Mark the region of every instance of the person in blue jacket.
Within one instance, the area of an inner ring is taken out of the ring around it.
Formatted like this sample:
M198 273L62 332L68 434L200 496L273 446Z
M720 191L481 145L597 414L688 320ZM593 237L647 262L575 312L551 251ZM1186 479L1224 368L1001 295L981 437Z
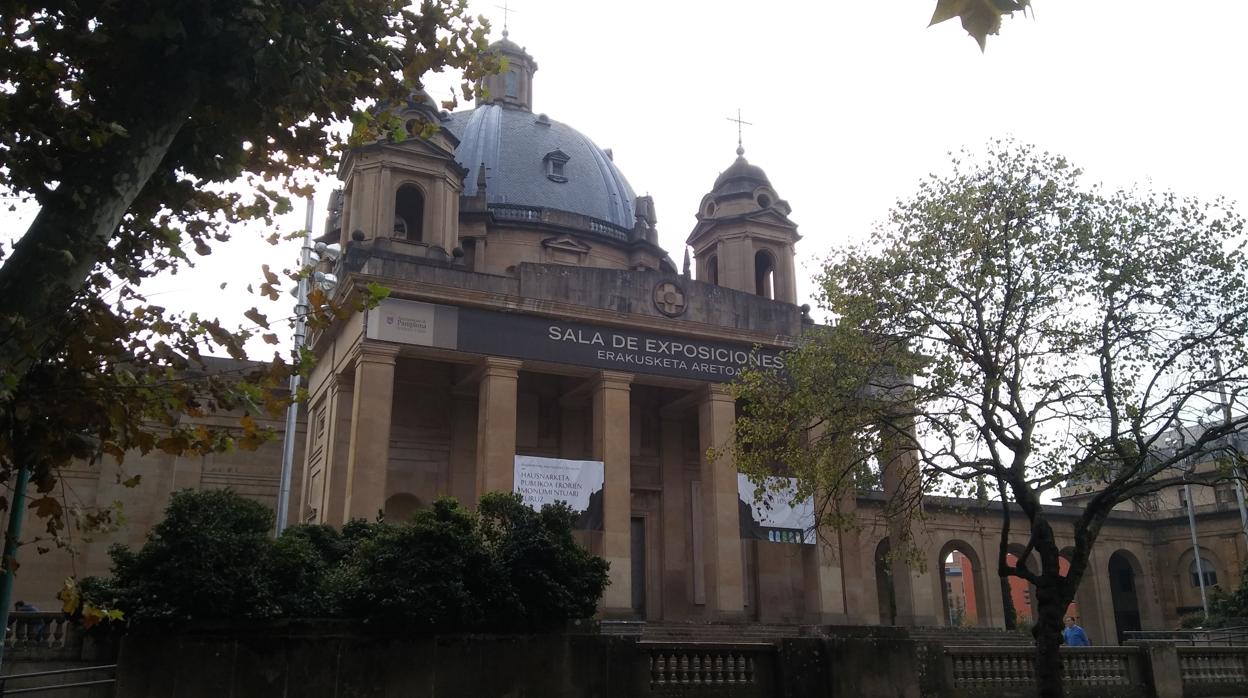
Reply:
M1076 624L1074 616L1067 616L1065 619L1065 628L1063 631L1063 638L1066 645L1071 647L1090 646L1090 641L1086 633L1080 626Z

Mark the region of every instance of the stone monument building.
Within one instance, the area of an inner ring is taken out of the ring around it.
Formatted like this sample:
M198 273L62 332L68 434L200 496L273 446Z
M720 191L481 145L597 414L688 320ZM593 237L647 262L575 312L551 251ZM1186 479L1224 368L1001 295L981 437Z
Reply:
M471 503L488 491L519 491L528 501L578 500L586 512L580 540L612 565L601 616L647 620L944 625L952 619L1002 628L1005 607L995 573L1000 512L974 501L929 498L920 543L927 552L923 565L891 560L883 493L864 493L853 502L862 526L815 539L797 523L752 514L730 455L707 456L729 440L737 409L727 386L744 366L778 367L808 321L798 304L794 260L799 235L788 204L739 148L700 202L674 202L695 216L680 266L659 245L654 201L636 194L611 156L570 126L534 110L537 62L506 37L492 47L508 59L508 72L486 79L489 98L470 110L446 114L418 93L400 111L413 132L434 124L433 137L367 143L347 153L321 240L340 244L339 292L376 282L392 292L377 308L352 315L309 339L318 361L310 380L290 520L340 525L351 518L399 520L443 494ZM1194 603L1186 512L1164 496L1150 507L1125 507L1107 523L1078 596L1078 613L1095 643L1113 642L1124 629L1171 627ZM275 442L254 453L185 458L151 455L126 459L127 473L144 475L139 488L122 488L108 468L85 466L65 472L65 486L86 503L124 502L128 523L111 534L23 562L16 595L49 606L63 576L105 573L108 542L140 543L175 488L228 487L272 503L281 451ZM1237 516L1221 498L1196 506L1206 564L1223 587L1234 585L1248 552ZM1073 522L1079 509L1053 505L1052 520Z

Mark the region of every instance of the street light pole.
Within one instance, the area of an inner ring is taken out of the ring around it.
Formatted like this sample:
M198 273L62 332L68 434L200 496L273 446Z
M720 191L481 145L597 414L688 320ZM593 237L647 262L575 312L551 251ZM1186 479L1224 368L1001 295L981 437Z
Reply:
M314 210L313 200L310 196L307 202L304 233L300 261L301 272L296 291L295 321L293 343L293 359L296 369L289 378L290 402L287 411L277 505L275 535L280 536L287 525L298 413L298 390L300 383L300 376L298 372L299 354L305 340L308 305L309 266L313 256L312 230Z
M1235 482L1235 489L1241 524L1245 537L1246 543L1248 543L1248 508L1245 504L1244 476L1237 457L1233 459L1232 472ZM1232 408L1226 392L1225 383L1219 380L1218 388L1220 405L1225 423L1230 423L1233 418ZM1223 375L1220 354L1214 353L1214 360L1215 372L1220 379ZM1234 446L1238 446L1239 434L1232 434L1227 437Z
M1195 562L1201 599L1203 614L1207 618L1209 614L1208 600L1206 591L1202 557L1197 534L1194 512L1194 505L1189 484L1185 484L1184 489L1190 532L1193 546Z

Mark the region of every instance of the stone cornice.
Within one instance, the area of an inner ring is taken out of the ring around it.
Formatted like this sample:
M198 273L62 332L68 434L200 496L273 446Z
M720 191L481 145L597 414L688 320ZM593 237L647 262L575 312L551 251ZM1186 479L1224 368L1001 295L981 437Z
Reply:
M440 285L417 281L353 273L348 276L343 286L345 293L351 294L356 286L372 282L390 288L392 297L457 306L523 313L563 320L572 320L627 329L639 329L695 338L716 340L784 349L796 346L795 338L786 336L724 327L687 320L673 320L652 316L641 316L549 300L540 300L487 291Z

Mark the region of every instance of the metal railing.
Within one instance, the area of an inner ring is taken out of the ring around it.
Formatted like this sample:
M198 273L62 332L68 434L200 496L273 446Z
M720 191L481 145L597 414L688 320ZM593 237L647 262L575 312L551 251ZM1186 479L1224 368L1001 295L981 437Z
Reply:
M47 691L89 687L115 684L116 679L115 675L117 664L95 666L37 672L4 676L0 676L0 698L7 696ZM101 672L104 671L112 672L114 676L104 679L81 681L15 688L9 688L10 682L27 679L91 672Z
M1223 646L1248 646L1248 625L1223 628L1157 631L1124 631L1124 643L1155 641L1171 642L1180 646L1202 646L1206 647Z

